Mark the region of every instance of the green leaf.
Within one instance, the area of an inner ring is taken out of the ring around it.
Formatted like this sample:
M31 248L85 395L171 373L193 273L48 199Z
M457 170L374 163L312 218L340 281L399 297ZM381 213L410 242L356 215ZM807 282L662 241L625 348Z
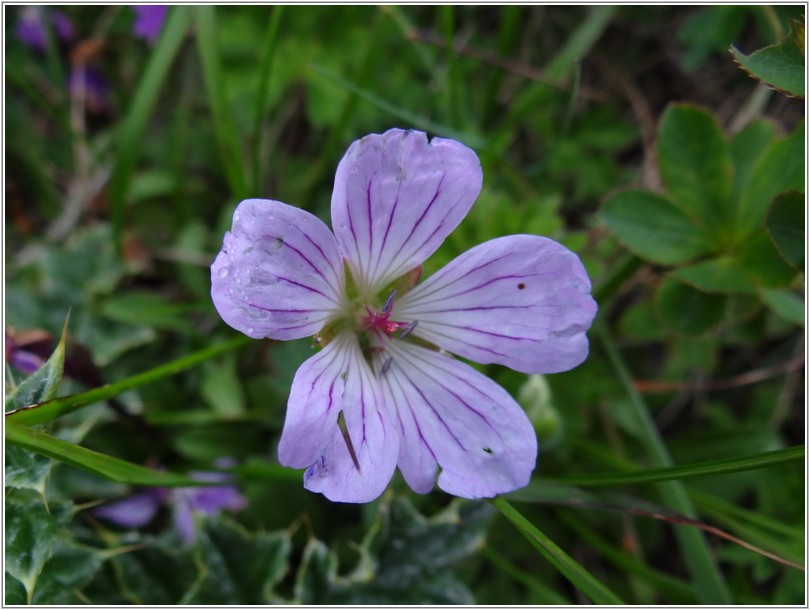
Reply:
M779 288L788 286L796 275L796 270L791 267L779 253L774 244L767 233L764 231L754 235L747 240L742 249L737 255L736 260L742 272L757 286L769 288Z
M5 405L6 412L48 400L55 395L61 382L64 369L65 349L69 316L65 322L60 340L53 353L41 367L22 382L7 395Z
M44 497L46 483L54 463L51 459L8 444L5 448L5 476L4 483L6 487L21 489L33 489Z
M240 138L233 120L233 110L229 107L218 52L216 36L216 11L214 6L198 6L193 9L196 13L196 39L218 145L220 150L221 161L225 167L232 194L235 199L242 199L248 195L247 179L242 158L242 152L239 144Z
M581 592L595 604L603 605L610 604L623 604L625 603L591 574L586 569L567 554L515 509L502 497L497 497L490 501L549 562Z
M103 559L101 554L96 550L81 546L63 539L56 539L51 555L39 576L34 593L32 603L39 605L75 605L84 604L85 600L76 593L92 579L101 566Z
M360 605L431 604L474 604L471 593L455 576L453 569L456 563L482 546L484 542L484 529L492 514L492 508L482 502L455 502L446 510L428 519L419 514L406 499L397 496L390 504L381 506L376 521L360 547L361 560L355 569L346 576L339 576L336 556L319 541L309 542L297 575L295 590L297 604Z
M71 519L73 512L72 506L53 502L48 509L39 499L24 499L20 501L14 498L7 500L5 506L5 571L24 585L26 590L29 604L34 594L35 586L45 564L51 556L52 550L60 529Z
M788 290L784 290L764 289L759 293L762 299L771 310L778 315L789 322L801 326L805 326L805 301L801 294Z
M245 413L245 398L243 389L238 377L236 365L236 359L233 354L228 354L218 362L208 364L205 377L201 389L201 394L216 413L224 418L237 417Z
M804 24L793 22L789 34L776 44L766 47L748 55L743 54L733 46L729 49L736 61L752 78L756 79L781 92L793 97L805 97L805 83Z
M670 277L664 280L656 293L656 306L659 314L669 328L679 333L691 336L701 335L718 326L723 320L726 309L726 296L722 294L713 294L698 290L676 279Z
M756 120L751 122L744 128L732 136L730 142L730 149L733 161L734 171L733 201L737 201L741 198L744 186L749 179L756 162L776 136L776 126L771 120Z
M260 532L252 534L225 518L206 519L198 531L195 552L198 564L205 567L199 578L183 597L179 604L202 605L263 605L276 602L274 588L286 574L291 550L290 534L283 530L276 532Z
M172 7L169 11L157 42L135 91L120 128L115 160L109 182L107 193L112 220L115 245L120 250L122 244L125 206L131 177L140 153L141 143L152 111L165 79L186 35L190 22L190 13L188 7Z
M740 269L736 260L728 256L723 256L708 260L672 271L670 275L703 291L711 293L755 293L755 288L744 273Z
M761 228L764 223L771 203L777 195L793 190L803 192L804 186L805 166L804 127L801 123L789 137L773 141L759 157L752 169L742 193L735 218L736 225L735 234L738 242L744 240L747 236Z
M180 332L184 334L193 334L197 331L188 319L189 306L170 303L162 296L153 292L139 291L132 290L120 293L109 297L104 300L100 308L100 313L106 318L127 324L142 325L165 330Z
M79 394L56 399L25 408L15 410L6 414L6 420L28 425L42 424L82 408L113 397L133 388L170 376L192 367L213 357L245 345L251 340L244 336L237 336L232 339L213 346L208 347L147 371L105 386Z
M770 207L766 222L768 232L773 242L786 261L794 267L803 269L805 262L804 258L805 232L805 195L796 191L791 191L775 198Z
M639 256L651 261L663 264L674 264L689 261L709 251L711 247L703 228L665 198L648 191L626 191L615 195L606 202L602 209L602 215L610 231L630 250Z
M200 481L165 471L154 470L137 465L72 444L16 422L7 418L5 424L5 434L6 442L85 470L117 482L138 485L163 486L197 486L205 484Z
M714 116L709 111L693 106L680 104L670 106L661 122L657 145L657 152L661 177L672 202L690 217L698 219L714 232L719 243L723 243L727 238L731 213L732 166L729 148L724 135Z

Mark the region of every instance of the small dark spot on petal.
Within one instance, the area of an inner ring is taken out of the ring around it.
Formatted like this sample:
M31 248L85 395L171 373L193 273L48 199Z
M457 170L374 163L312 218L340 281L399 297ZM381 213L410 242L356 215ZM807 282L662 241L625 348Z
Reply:
M519 283L517 287L518 287L519 290L521 290L525 289L525 284L523 283Z
M492 449L488 447L484 447L483 450L485 452L489 454L493 454L494 453Z

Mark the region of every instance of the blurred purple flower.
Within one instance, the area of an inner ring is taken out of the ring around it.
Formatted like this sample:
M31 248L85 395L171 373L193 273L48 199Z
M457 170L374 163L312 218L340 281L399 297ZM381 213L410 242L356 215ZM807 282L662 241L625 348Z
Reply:
M154 44L161 31L168 9L168 5L138 5L132 7L137 17L133 26L133 33L137 36L147 40L150 44Z
M43 331L30 331L26 333L18 334L6 326L5 331L5 359L6 363L24 374L29 375L38 370L44 363L46 359L37 349L44 341L50 342L51 336Z
M223 473L201 472L191 472L189 476L200 481L222 482L222 485L207 487L168 488L154 487L124 499L104 505L93 510L94 515L123 527L130 528L137 528L148 524L156 515L161 506L166 506L172 509L172 520L175 528L187 544L191 544L195 541L194 515L215 515L224 510L238 511L246 507L247 501L233 484L229 484L231 477ZM217 462L218 467L231 467L234 461L225 458Z
M18 38L31 49L41 52L46 49L46 34L45 27L47 27L46 16L49 20L59 41L68 42L73 38L74 33L73 26L69 18L63 13L57 10L46 11L43 7L35 6L27 6L22 9L20 17L16 25L16 33Z
M459 142L395 128L354 141L338 165L331 202L332 230L310 213L277 201L258 199L243 200L234 211L233 226L211 268L212 299L224 322L251 337L290 340L314 335L323 348L300 366L292 383L278 453L282 465L305 469L304 487L337 502L370 502L384 491L398 466L410 488L419 493L429 493L435 482L448 493L467 498L490 497L522 488L529 482L537 457L537 437L525 412L503 388L450 353L484 364L496 363L524 373L552 373L570 370L584 361L589 351L586 333L597 310L586 271L576 254L550 239L535 235L514 235L493 239L466 251L420 284L421 266L469 212L482 187L483 176L477 154Z
M109 84L107 80L99 71L92 67L85 64L79 64L72 67L68 76L68 89L71 95L73 95L80 91L83 91L86 106L92 112L98 113L104 111L109 105Z

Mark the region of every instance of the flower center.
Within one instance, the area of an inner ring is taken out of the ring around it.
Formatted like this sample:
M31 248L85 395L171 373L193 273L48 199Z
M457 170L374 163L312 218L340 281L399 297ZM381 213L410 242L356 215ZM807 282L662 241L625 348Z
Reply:
M396 331L402 329L401 338L410 333L416 325L416 321L412 322L403 322L395 321L390 319L392 307L397 294L395 289L388 298L383 308L380 312L375 311L367 305L364 305L366 313L361 322L363 329L372 331L379 339L383 346L385 342L383 335L390 339Z

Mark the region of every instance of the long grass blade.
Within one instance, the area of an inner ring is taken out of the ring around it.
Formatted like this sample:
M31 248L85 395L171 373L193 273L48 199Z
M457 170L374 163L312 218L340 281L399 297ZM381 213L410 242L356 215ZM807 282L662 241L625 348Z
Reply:
M581 565L573 559L515 509L502 496L489 500L551 564L581 592L589 598L594 604L614 604L623 605L624 602L591 574Z
M24 425L33 425L42 424L85 407L116 396L126 391L180 372L218 355L233 350L246 344L251 340L244 336L238 336L230 340L198 351L140 374L97 388L82 393L55 399L15 410L6 413L6 421Z
M210 484L165 471L152 470L111 456L105 455L51 436L37 430L13 421L5 420L5 438L8 443L87 471L116 482L135 485L162 486L197 486Z
M184 7L173 7L168 14L160 37L151 55L122 124L119 134L116 158L109 181L108 196L114 238L117 249L121 250L126 198L133 171L139 155L141 142L150 116L164 81L180 49L190 23L189 9Z

